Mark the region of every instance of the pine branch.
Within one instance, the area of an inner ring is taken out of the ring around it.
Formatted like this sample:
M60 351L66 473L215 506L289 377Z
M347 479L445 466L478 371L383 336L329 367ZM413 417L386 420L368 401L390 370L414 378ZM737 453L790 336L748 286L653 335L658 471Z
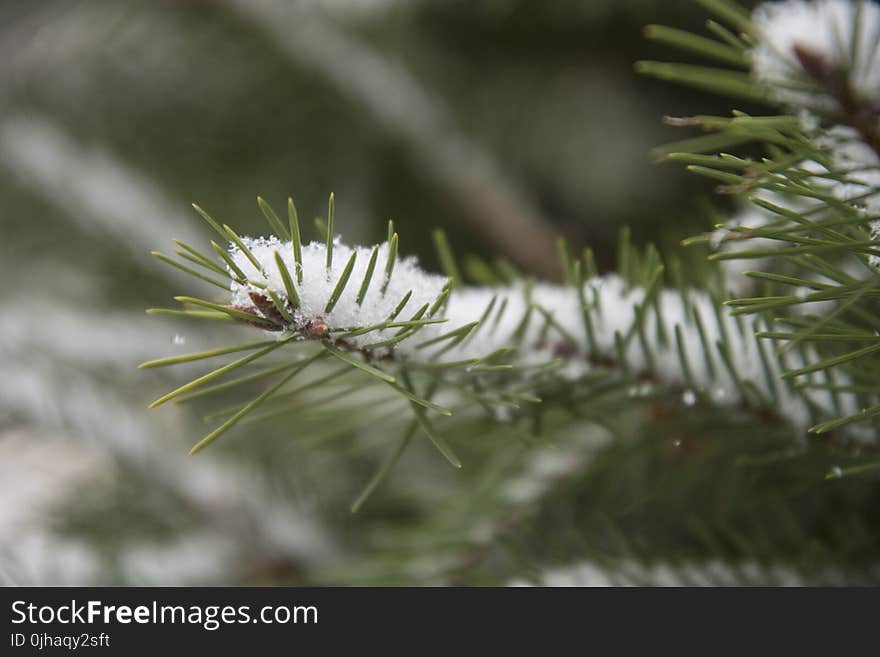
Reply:
M277 343L256 343L206 352L208 357L242 349L261 348L160 398L192 393L229 371L254 361L278 346L295 351L298 343L319 342L329 354L415 403L415 419L424 424L428 413L450 414L467 394L478 394L488 408L505 408L513 391L538 391L558 376L574 385L593 380L649 381L666 390L690 391L693 397L777 417L803 432L813 415L828 421L833 411L828 391L770 385L784 372L777 359L767 359L755 338L730 312L719 312L711 295L687 289L660 289L661 267L656 252L650 249L643 255L624 240L621 261L641 264L626 267L630 280L611 274L584 279L580 272L593 269L588 255L574 261L563 248L563 268L570 272L566 286L520 281L499 288L451 287L447 278L423 272L414 259L396 256L396 240L371 247L351 247L335 241L331 260L325 242L297 246L274 238L235 238L227 254L230 298L218 303L180 297L183 302L200 304L280 336ZM406 382L410 372L458 390L452 410L420 398ZM786 357L792 372L810 371L811 348ZM303 275L294 297L290 270ZM446 267L453 272L454 260L444 243ZM200 354L174 358L170 362L207 357ZM388 262L383 274L377 274L376 262ZM546 366L561 362L561 369L548 370Z
M717 45L685 33L651 30L648 35L675 46L751 70L751 86L738 95L757 95L791 113L756 118L737 111L732 118L702 116L668 120L674 125L702 128L708 134L655 150L658 157L686 163L691 172L719 181L719 193L745 194L757 210L741 215L748 222L723 227L685 244L708 242L711 247L724 249L710 257L727 262L756 258L757 266L735 266L761 284L753 297L728 301L736 316L755 314L772 317L776 323L795 326L812 312L824 314L793 331L762 330L759 337L781 343L780 355L799 354L799 364L787 363L785 377L796 380L798 388L822 389L814 375L845 380L842 388L827 388L843 395L851 410L840 409L840 417L813 425L812 431L822 433L869 420L880 399L877 361L864 339L880 329L875 298L880 268L880 110L880 5L862 0L850 3L821 0L814 2L767 2L758 7L749 21L728 2L724 11L750 37L734 42L716 29ZM696 85L711 74L665 64L676 81ZM758 142L767 154L763 158L744 157L719 150ZM734 61L733 52L719 46L721 40L734 50L738 42L747 58ZM731 76L728 69L715 69L720 84ZM761 271L761 267L780 267L785 271ZM660 72L656 65L645 72Z

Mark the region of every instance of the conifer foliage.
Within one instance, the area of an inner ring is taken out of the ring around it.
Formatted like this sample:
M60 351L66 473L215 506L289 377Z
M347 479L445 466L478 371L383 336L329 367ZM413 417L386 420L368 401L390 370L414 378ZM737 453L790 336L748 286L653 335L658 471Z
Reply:
M746 70L698 68L692 65L640 62L638 68L644 73L778 106L788 114L752 116L736 110L731 118L702 116L668 119L670 123L700 128L708 134L662 148L661 157L688 163L690 171L719 180L721 193L744 195L761 212L758 225L725 226L705 237L718 251L709 259L768 259L779 271L746 271L758 284L759 296L723 300L726 281L707 289L668 288L664 265L653 247L641 252L622 239L617 273L598 275L590 250L573 257L562 240L559 248L566 280L555 286L486 264L480 285L467 285L442 233L435 236L445 276L425 273L414 259L401 256L398 234L390 223L386 242L372 247L348 247L337 237L332 194L321 242L304 243L294 202L288 199L288 221L282 221L266 200L257 199L273 236L245 238L195 206L219 236L210 255L182 243L179 262L156 252L160 258L229 292L214 301L179 296L183 310L154 311L249 324L266 332L268 339L209 352L146 362L141 367L155 367L236 352L248 353L155 400L154 406L195 391L210 392L206 384L270 355L285 354L263 391L236 410L192 449L200 450L260 406L289 397L289 381L307 367L327 358L359 371L410 401L413 421L453 465L461 464L433 421L452 414L457 404L479 403L494 421L512 423L540 416L554 401L544 390L563 382L572 389L619 382L682 391L683 397L755 413L768 413L791 426L792 434L836 432L842 440L876 443L869 419L880 413L871 355L878 353L875 275L880 252L873 241L880 224L880 7L872 2L790 0L762 5L751 17L731 2L705 2L729 27L709 20L714 39L651 25L647 36ZM759 142L766 154L758 158L718 150ZM747 240L761 240L762 248L749 249Z
M208 246L177 242L176 257L154 252L157 258L213 286L214 297L177 296L180 306L148 312L249 330L247 342L144 362L142 368L208 362L197 376L151 403L209 403L213 426L191 449L195 453L218 441L256 443L260 433L243 430L269 423L298 441L367 432L384 454L352 500L352 511L363 511L418 441L458 470L479 469L487 453L519 454L495 473L503 485L484 479L447 479L442 486L474 504L469 522L457 527L443 512L425 522L433 532L452 537L443 581L454 581L491 548L472 537L479 526L491 538L528 515L529 523L516 540L552 535L561 525L549 509L555 498L573 506L583 538L583 564L523 575L529 581L564 583L608 582L650 583L664 573L679 583L749 583L779 581L849 582L853 564L872 564L869 529L847 565L838 563L840 535L823 512L784 495L771 514L766 501L778 494L758 475L750 484L760 502L715 500L737 508L716 527L699 508L688 526L660 530L658 557L640 558L641 545L612 548L633 521L651 524L648 516L593 517L581 507L604 478L643 467L625 455L649 415L651 427L676 422L675 454L700 453L696 477L738 477L763 465L786 468L802 487L831 486L824 479L861 478L849 507L855 519L879 468L880 363L880 4L866 0L787 0L763 3L751 13L731 0L698 0L711 15L701 35L662 25L647 26L646 36L707 63L638 62L638 72L724 96L739 104L727 116L666 117L666 122L694 134L654 150L654 156L717 182L718 194L735 197L740 212L697 236L682 235L682 250L662 252L622 230L615 271L600 272L590 248L576 251L560 239L561 281L541 281L498 258L455 255L442 231L433 235L443 274L427 272L407 251L405 217L371 246L345 244L345 216L337 217L333 194L325 215L307 226L291 198L284 213L258 197L267 236L247 237L237 233L220 211L194 208L217 235ZM304 420L330 402L357 421L326 424ZM777 512L798 532L817 537L812 547L778 533ZM710 454L736 432L757 434L737 453L727 442L723 459ZM603 435L587 455L564 434ZM549 442L565 452L560 465L540 466ZM400 550L413 558L420 534L401 532ZM674 482L657 504L679 505ZM655 474L667 457L652 451ZM381 563L361 571L388 575ZM816 493L832 507L831 490Z

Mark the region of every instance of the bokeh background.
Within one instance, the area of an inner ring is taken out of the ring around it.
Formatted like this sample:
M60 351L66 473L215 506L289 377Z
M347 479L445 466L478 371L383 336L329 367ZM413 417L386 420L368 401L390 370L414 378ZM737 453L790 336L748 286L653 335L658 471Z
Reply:
M636 241L670 245L711 225L727 208L706 182L650 160L650 148L685 136L660 122L663 115L726 114L730 102L634 75L633 61L670 55L642 38L641 27L654 22L699 30L706 14L694 2L657 0L71 0L24 2L0 1L0 404L0 582L7 584L118 584L511 583L590 556L589 564L553 583L611 583L603 558L642 564L626 581L682 582L640 558L654 553L702 559L688 582L704 581L722 556L738 551L735 538L708 539L704 521L731 507L743 476L722 474L730 459L701 444L681 456L682 429L655 417L649 445L614 442L603 430L574 424L559 433L553 448L513 446L498 436L475 448L465 475L452 474L428 447L411 450L384 487L358 516L348 506L379 461L395 426L361 436L356 422L339 427L339 416L289 416L268 426L241 428L195 458L186 449L206 428L200 413L184 406L147 411L145 404L188 373L137 371L139 361L229 343L229 331L143 315L147 306L167 306L174 294L211 293L148 256L152 249L171 251L173 237L204 247L211 236L189 205L195 201L246 235L265 231L254 197L261 195L280 208L292 194L305 221L325 213L328 193L336 192L336 226L347 242L374 243L393 217L402 236L401 250L437 270L429 229L444 227L457 253L505 257L525 272L547 278L559 275L553 240L563 234L576 249L591 244L603 269L613 268L617 233L628 224ZM785 512L765 509L751 539L784 525ZM669 471L695 459L700 467L670 487ZM787 572L760 570L760 582L787 582ZM794 504L829 505L835 499L812 497ZM328 425L345 440L329 440Z

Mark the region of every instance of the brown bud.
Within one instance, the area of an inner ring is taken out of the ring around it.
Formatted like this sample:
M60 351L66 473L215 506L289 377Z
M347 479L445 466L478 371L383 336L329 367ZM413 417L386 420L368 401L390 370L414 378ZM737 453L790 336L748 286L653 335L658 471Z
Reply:
M308 321L301 330L303 336L309 339L321 339L327 336L329 329L328 325L320 319Z
M237 320L255 327L270 331L278 331L282 330L282 326L270 326L265 323L265 321L258 321L264 319L253 306L229 305L225 307L255 316L255 321L252 322L247 320Z
M841 76L839 72L822 52L814 50L800 43L794 43L793 48L794 54L804 71L815 81L824 86L836 86L836 80Z
M250 290L248 294L255 306L263 316L279 326L283 326L284 322L284 318L271 300L264 295Z

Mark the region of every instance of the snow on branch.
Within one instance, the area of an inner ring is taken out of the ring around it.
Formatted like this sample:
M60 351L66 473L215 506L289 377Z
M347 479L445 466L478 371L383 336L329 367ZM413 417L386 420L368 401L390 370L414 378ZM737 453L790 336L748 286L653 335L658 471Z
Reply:
M752 53L753 70L757 79L764 84L774 99L790 105L827 110L845 109L842 102L880 104L880 4L867 0L789 0L761 4L752 16L759 34L759 43Z
M502 288L467 287L450 289L443 311L432 310L447 290L447 278L422 271L414 258L399 258L390 277L372 281L362 301L358 303L360 282L366 278L373 248L349 247L335 240L331 268L326 267L326 245L314 242L302 247L302 282L297 288L299 308L287 307L292 323L275 314L273 305L253 300L270 291L289 304L274 254L278 253L288 270L295 270L292 245L272 238L242 239L259 267L236 245L231 248L232 261L247 276L247 282L232 281L232 306L279 323L276 327L306 338L323 338L376 362L407 364L477 362L491 354L511 349L514 369L527 373L531 367L562 359L561 377L574 381L599 368L624 368L643 379L709 396L716 404L770 406L799 429L806 429L811 421L810 404L830 412L830 398L825 392L806 398L778 381L781 373L777 360L754 338L753 327L718 309L716 302L705 293L664 289L650 291L629 285L620 275L608 274L585 281L582 286L521 282ZM443 319L442 323L423 324L411 336L401 339L401 328L387 328L360 334L357 330L384 324L394 314L398 317ZM349 281L330 311L326 310L349 263L353 261ZM378 262L386 262L389 246L387 242L377 248ZM793 369L803 366L802 358L792 355L786 366ZM327 333L315 334L315 326L327 326Z
M241 349L263 349L234 363L245 364L278 346L300 342L318 343L331 355L384 381L426 409L449 414L453 412L418 396L408 381L411 370L456 383L451 388L461 391L468 386L523 393L535 403L548 376L573 384L599 375L633 383L635 391L674 391L688 407L701 399L726 406L742 408L781 419L802 432L817 420L835 413L833 396L825 389L805 390L780 379L792 374L805 375L816 354L806 347L778 357L755 334L764 324L730 314L711 294L686 288L665 290L660 283L663 268L658 264L645 285L635 284L616 274L584 276L592 268L586 260L566 263L570 280L564 285L518 280L496 287L461 287L455 279L425 272L414 258L397 256L398 235L390 229L391 239L374 247L351 247L334 238L301 245L293 205L289 231L262 201L267 220L283 237L241 237L199 209L216 230L229 238L228 251L213 245L225 263L229 296L220 303L188 297L177 297L189 310L167 311L240 321L264 329L278 341L245 345ZM227 371L222 368L155 401L155 406ZM181 362L180 357L143 364L148 367ZM254 403L260 403L279 389L272 388ZM219 265L200 254L209 269Z
M784 2L763 3L754 11L753 19L758 31L759 43L752 51L752 72L773 99L800 111L805 132L830 155L831 166L826 169L811 162L812 167L830 174L822 183L835 197L847 202L870 219L871 240L880 239L880 81L880 4L870 0L788 0ZM880 269L880 257L872 254L867 260L874 270ZM831 122L831 127L823 127L823 122Z

